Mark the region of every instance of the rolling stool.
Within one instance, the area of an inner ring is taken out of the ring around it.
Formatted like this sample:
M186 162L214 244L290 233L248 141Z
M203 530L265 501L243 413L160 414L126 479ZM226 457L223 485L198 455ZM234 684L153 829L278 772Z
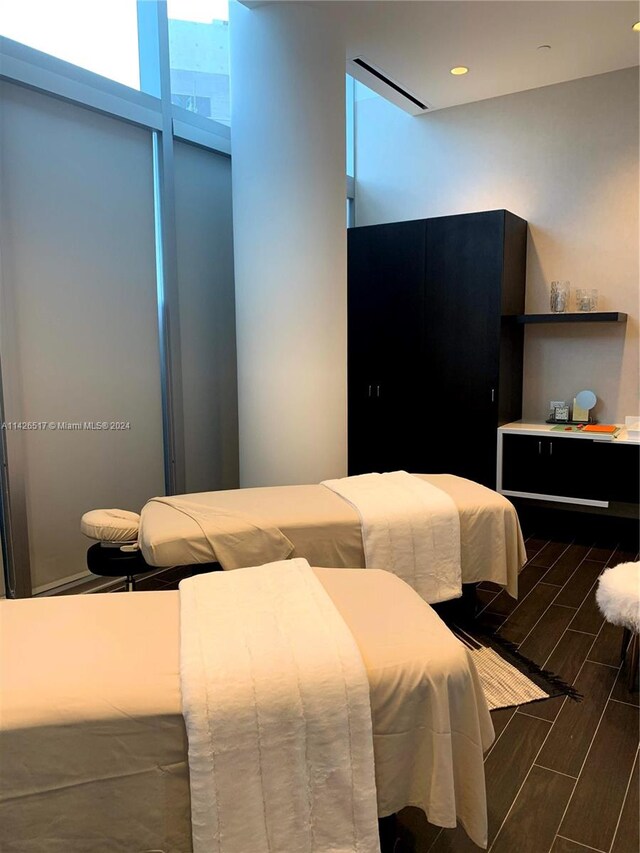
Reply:
M601 575L596 593L596 600L599 608L607 621L624 628L621 654L621 660L628 658L628 691L633 690L638 669L640 623L640 562L627 562L608 569Z
M126 577L126 591L135 590L135 575L151 570L139 551L137 542L140 517L137 513L114 509L89 511L83 515L81 521L81 530L84 535L98 541L87 550L87 565L90 572L98 576L115 577Z

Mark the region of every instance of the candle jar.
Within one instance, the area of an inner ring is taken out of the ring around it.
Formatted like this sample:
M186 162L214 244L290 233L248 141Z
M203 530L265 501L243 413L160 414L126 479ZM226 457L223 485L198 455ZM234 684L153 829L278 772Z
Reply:
M570 294L570 281L551 281L550 304L550 309L552 313L563 313L568 311Z
M596 311L598 306L598 289L576 289L576 310L579 312L587 312Z

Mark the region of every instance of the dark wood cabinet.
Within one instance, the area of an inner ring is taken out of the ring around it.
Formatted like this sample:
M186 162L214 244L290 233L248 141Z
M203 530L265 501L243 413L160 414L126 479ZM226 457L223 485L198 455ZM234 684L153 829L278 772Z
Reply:
M425 229L421 221L386 225L372 229L350 229L348 263L349 285L349 355L349 436L359 438L349 443L349 469L350 473L401 468L403 455L394 436L402 434L405 450L410 440L407 436L417 434L422 410L417 396L411 393L417 354L422 338L424 290L418 283L424 280L425 258ZM354 230L376 232L367 239L351 236ZM377 468L370 467L374 458Z
M534 493L542 493L542 489L547 487L547 474L546 470L549 456L547 440L536 436L510 436L505 435L503 441L503 465L502 488L512 491Z
M536 435L509 433L505 431L502 437L502 457L500 490L509 496L524 497L549 501L574 502L578 505L607 508L620 504L637 505L639 501L640 483L640 446L632 444L618 444L614 441L605 441L569 436L552 436L547 432L541 432Z
M638 505L640 501L640 445L615 445L615 443L593 442L593 449L594 465L600 472L601 493L607 501L615 503L624 503Z
M524 309L527 222L503 210L349 229L348 238L349 474L398 469L431 473L451 472L495 488L496 454L496 429L501 424L521 417L523 328L514 319Z
M544 495L558 495L585 500L603 500L603 475L600 456L594 453L594 442L586 439L575 439L505 435L503 441L503 470L502 485L505 490Z

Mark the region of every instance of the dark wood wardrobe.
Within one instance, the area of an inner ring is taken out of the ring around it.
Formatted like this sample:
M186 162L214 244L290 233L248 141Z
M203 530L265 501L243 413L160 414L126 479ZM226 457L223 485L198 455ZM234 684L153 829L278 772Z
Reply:
M423 473L453 473L495 488L497 426L521 418L523 342L523 326L515 323L515 315L524 313L527 222L505 210L500 210L354 228L348 230L348 445L350 474L401 469Z

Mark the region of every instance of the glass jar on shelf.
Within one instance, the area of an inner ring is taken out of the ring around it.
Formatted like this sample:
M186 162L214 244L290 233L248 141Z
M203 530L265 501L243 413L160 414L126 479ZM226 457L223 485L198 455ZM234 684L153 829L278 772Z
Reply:
M579 312L589 312L596 311L598 307L598 289L588 289L578 288L576 291L576 310Z
M569 308L570 290L570 282L566 280L551 281L550 302L550 309L552 313L563 313L567 312Z

